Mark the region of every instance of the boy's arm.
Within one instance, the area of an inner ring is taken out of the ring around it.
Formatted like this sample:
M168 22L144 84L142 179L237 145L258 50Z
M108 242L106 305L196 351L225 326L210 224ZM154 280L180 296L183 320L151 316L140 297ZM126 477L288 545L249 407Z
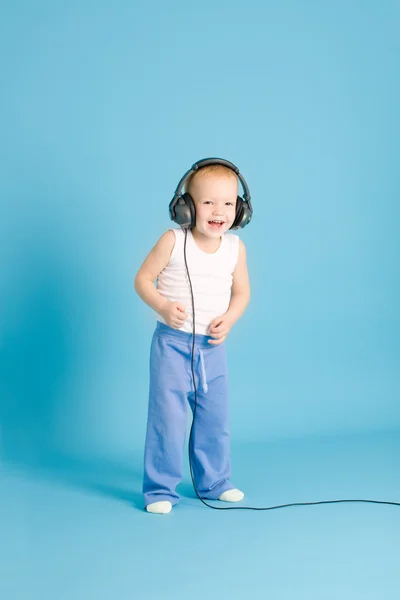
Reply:
M155 280L168 263L175 243L175 233L171 230L167 230L161 237L145 259L135 277L134 284L134 289L145 303L158 313L168 304L168 300L160 294L154 284Z
M231 298L228 310L225 315L233 324L241 317L245 310L250 299L250 284L246 261L246 249L245 245L241 239L239 239L239 251L238 260L234 271L231 292Z

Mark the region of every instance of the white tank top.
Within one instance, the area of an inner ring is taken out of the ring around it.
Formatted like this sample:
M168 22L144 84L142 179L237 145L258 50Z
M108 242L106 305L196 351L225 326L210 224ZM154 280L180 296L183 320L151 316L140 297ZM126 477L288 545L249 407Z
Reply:
M190 229L187 229L186 258L193 291L195 314L195 334L210 335L209 330L210 324L215 317L220 316L226 312L229 306L231 297L232 276L237 262L239 249L239 237L231 233L223 234L220 246L216 252L212 254L204 252L197 246ZM168 264L158 276L156 286L160 294L170 301L178 301L185 306L188 317L179 331L193 332L192 296L184 258L184 248L185 234L183 228L171 228L175 235L175 244ZM163 317L155 312L158 321L165 323Z

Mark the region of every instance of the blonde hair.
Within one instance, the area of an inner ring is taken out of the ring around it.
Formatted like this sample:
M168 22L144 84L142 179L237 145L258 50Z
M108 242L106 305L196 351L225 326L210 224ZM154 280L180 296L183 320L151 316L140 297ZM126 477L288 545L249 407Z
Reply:
M235 172L231 169L223 165L215 164L203 167L191 174L184 187L186 192L191 193L190 191L194 180L200 178L205 178L213 176L221 176L233 178L238 182L238 178Z

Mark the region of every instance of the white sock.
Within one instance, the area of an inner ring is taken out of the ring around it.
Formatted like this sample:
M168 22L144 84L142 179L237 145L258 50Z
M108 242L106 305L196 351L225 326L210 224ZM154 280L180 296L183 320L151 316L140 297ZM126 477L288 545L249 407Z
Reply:
M146 506L146 511L150 512L151 513L166 514L170 512L172 508L172 504L168 501L159 501L150 504Z
M224 492L219 496L218 500L230 502L236 502L241 501L244 497L244 493L238 489L234 488L236 489L231 489Z

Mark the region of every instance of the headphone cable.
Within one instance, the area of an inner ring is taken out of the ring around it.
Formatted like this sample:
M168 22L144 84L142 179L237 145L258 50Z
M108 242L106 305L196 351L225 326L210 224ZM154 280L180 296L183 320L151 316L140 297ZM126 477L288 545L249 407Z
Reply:
M184 244L184 258L189 281L192 301L192 319L193 323L192 346L191 367L195 399L192 422L190 430L188 449L190 473L194 489L198 498L207 507L217 510L251 510L262 511L271 510L294 506L302 506L323 504L346 503L360 502L378 504L383 504L396 506L400 506L400 502L380 501L376 500L356 499L331 500L325 501L292 503L266 507L233 506L231 507L217 507L207 503L200 496L196 488L194 480L190 448L191 450L192 433L194 424L197 405L197 392L193 365L194 361L195 324L195 315L193 291L187 263L186 250L187 232L187 228L184 228L185 237Z

